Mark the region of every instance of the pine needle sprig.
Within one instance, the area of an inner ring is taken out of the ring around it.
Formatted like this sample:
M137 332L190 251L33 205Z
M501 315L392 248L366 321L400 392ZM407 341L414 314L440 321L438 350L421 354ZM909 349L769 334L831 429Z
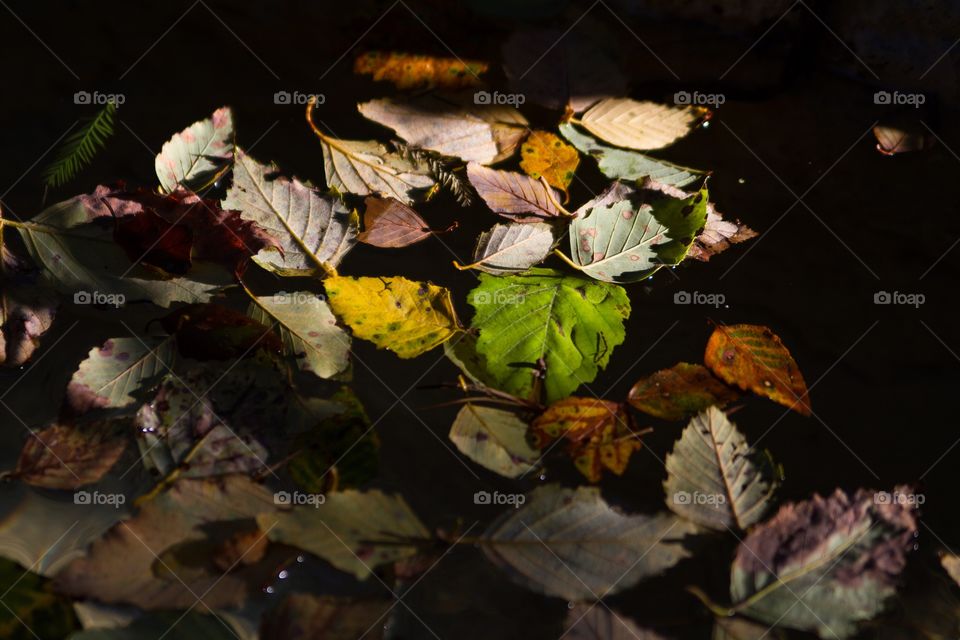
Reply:
M90 164L95 156L105 145L107 140L114 132L114 125L116 106L113 101L108 101L95 117L83 125L81 129L70 135L59 149L53 162L45 168L43 173L44 183L49 187L59 187L70 181L83 169Z
M435 152L408 145L402 142L394 140L392 144L397 151L403 158L426 167L437 182L452 193L462 207L470 206L473 201L473 191L468 181L454 170L451 166L456 160Z

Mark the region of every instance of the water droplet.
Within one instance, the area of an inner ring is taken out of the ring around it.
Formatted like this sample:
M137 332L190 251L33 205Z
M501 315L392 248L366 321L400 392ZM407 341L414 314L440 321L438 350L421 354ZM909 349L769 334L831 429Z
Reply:
M271 586L269 586L264 589L264 592L268 594L273 594L274 592L274 588Z
M739 178L738 181L739 184L745 184L746 182L745 178Z
M707 121L702 124L703 129L704 128L709 128L711 122Z
M571 601L570 601L567 603L568 609L572 609L576 606L575 602Z
M305 559L303 555L298 555L296 561L299 563L303 563Z
M287 578L289 574L287 570L283 570L279 572L278 577L278 578L282 580Z
M541 481L545 481L547 478L546 474L540 474L539 479Z

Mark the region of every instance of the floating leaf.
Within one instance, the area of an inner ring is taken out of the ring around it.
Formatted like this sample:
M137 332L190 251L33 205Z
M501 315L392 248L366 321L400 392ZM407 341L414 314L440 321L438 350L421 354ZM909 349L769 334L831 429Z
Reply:
M253 259L261 266L280 275L305 275L328 272L330 267L335 267L356 241L358 221L338 199L326 196L296 180L279 176L277 166L260 164L238 148L235 160L232 185L223 204L224 208L240 210L243 219L255 222L279 240L281 250L264 249Z
M433 233L424 219L413 209L393 198L379 198L369 197L365 199L364 231L359 234L360 242L383 248L405 247L425 239Z
M39 347L41 338L52 326L58 305L57 296L51 291L35 285L16 285L4 279L0 281L0 364L9 367L18 367L28 362Z
M389 151L385 145L375 141L342 140L327 136L314 127L314 131L320 139L323 153L326 181L329 188L339 191L364 196L372 194L394 198L406 204L413 202L411 192L430 188L435 182L427 168L416 165L397 153Z
M716 327L707 344L704 362L716 375L729 384L734 384L745 390L752 391L807 416L811 415L812 411L806 385L794 359L778 337L767 327L755 325L740 324Z
M624 290L616 285L605 284L547 269L534 269L526 274L498 277L480 274L480 285L469 294L469 301L476 311L472 324L479 332L476 351L486 358L486 371L500 389L521 397L530 396L540 375L538 362L544 364L543 385L547 401L552 402L568 396L581 384L591 382L609 360L612 350L625 339L624 321L630 314L630 302Z
M680 107L670 106L647 101L638 101L627 98L607 98L593 106L580 118L579 123L596 136L614 145L639 150L659 149L669 145L685 135L710 115L709 110L701 107L684 106Z
M61 639L65 638L80 627L70 601L55 593L49 580L3 557L0 561L0 584L4 587L3 606L0 610L0 636L9 640Z
M530 431L532 443L539 449L547 448L556 440L565 440L568 444L567 450L579 471L591 482L599 482L604 467L618 476L623 474L633 453L643 446L624 404L595 398L569 397L552 404L532 423Z
M211 185L216 178L222 173L232 160L234 149L234 132L232 111L227 107L222 107L214 112L211 118L198 121L174 136L164 144L155 161L155 169L162 189L167 192L175 191L181 186L193 191L199 191Z
M455 265L460 269L474 268L497 275L524 271L541 262L548 256L556 241L554 228L546 223L511 223L496 225L489 231L480 234L474 252L474 263L466 266Z
M539 459L539 452L528 444L526 438L528 424L513 411L468 403L461 408L451 428L449 436L451 440L462 453L478 464L505 477L514 478L523 476L534 468Z
M565 623L565 631L563 638L570 640L664 640L662 636L651 631L637 626L632 620L616 613L604 605L595 603L589 604L578 604L569 610Z
M607 146L599 143L593 138L580 132L570 123L561 123L558 128L561 134L582 153L590 155L597 161L599 170L608 178L632 182L647 178L665 184L682 187L702 179L706 172L677 165L636 152Z
M904 120L897 120L885 124L881 124L873 127L872 131L877 141L876 149L882 154L890 156L902 153L926 150L932 147L937 139L931 135L929 131L917 125L917 123Z
M174 341L170 338L164 339L131 337L108 339L102 346L93 348L72 377L67 389L67 403L76 413L82 413L94 408L120 408L129 406L137 400L135 396L166 373L174 358Z
M488 70L488 64L480 61L464 60L456 57L447 58L396 52L368 51L358 56L354 63L354 72L361 75L370 75L374 81L388 81L400 90L422 88L460 89L481 86L479 76Z
M161 319L161 326L171 334L175 334L178 350L182 356L202 360L220 360L241 358L256 355L260 350L276 354L282 351L280 339L273 331L273 321L268 318L266 325L240 311L218 304L197 304L182 307Z
M145 502L136 516L117 524L102 538L92 544L86 556L73 560L56 575L56 586L60 591L75 597L92 598L103 602L131 604L149 610L197 607L199 611L239 606L265 582L275 578L276 567L289 557L289 551L274 548L259 562L248 565L240 563L227 573L213 563L213 549L240 532L249 531L252 517L275 511L273 495L265 488L244 476L233 475L211 480L180 479L166 491ZM199 604L195 594L205 594ZM178 565L170 576L172 561ZM167 560L157 559L160 552Z
M357 105L364 117L392 129L407 143L466 161L487 164L498 162L512 155L527 131L527 121L519 111L510 106L489 104L462 104L442 98L428 95L416 100L401 102L388 99L379 99Z
M520 166L526 174L535 179L543 178L550 185L566 193L579 163L579 155L576 149L565 143L553 133L542 131L532 131L521 146L521 153L522 159Z
M542 182L520 173L490 169L475 163L470 163L467 168L467 173L471 183L489 207L494 211L508 218L523 222L540 221L544 219L554 219L565 215L558 202L558 194Z
M703 231L696 237L688 252L687 257L703 261L707 261L713 256L724 251L732 245L751 239L757 236L756 232L738 220L727 220L713 207L712 203L708 203L707 218Z
M731 571L731 595L735 603L733 610L762 622L801 630L814 631L824 638L849 637L856 632L858 622L869 619L881 611L887 598L893 595L909 549L913 547L918 524L913 506L904 502L879 500L876 492L864 490L851 494L838 490L826 498L815 495L811 500L784 505L773 518L755 528L740 544Z
M489 559L506 570L515 581L535 591L569 600L595 600L630 588L645 578L662 572L689 555L682 543L684 537L697 531L695 525L670 514L642 515L626 515L608 505L602 498L598 489L590 488L567 489L554 485L536 487L527 497L527 502L520 508L507 511L487 529L479 544Z
M356 337L373 342L379 347L389 349L402 358L413 358L438 346L453 336L459 326L448 289L431 284L412 281L402 277L353 277L337 276L326 279L325 286L330 304L335 314L350 327Z
M113 466L124 452L127 444L127 437L118 431L118 424L108 421L80 425L54 424L36 432L31 432L20 454L16 467L11 476L33 486L55 489L75 489L81 486L98 482Z
M419 551L415 541L430 541L430 533L415 515L402 497L385 494L378 490L363 492L347 490L329 494L323 503L314 508L307 506L284 511L264 513L256 518L261 530L269 531L270 540L297 547L323 558L339 569L362 579L368 578L376 567L415 555Z
M627 401L636 409L655 417L667 420L680 420L697 413L712 405L723 406L735 401L740 397L738 393L713 376L709 370L701 365L681 362L668 369L662 370L639 380L630 390Z
M692 419L664 463L669 476L664 484L668 507L678 514L702 526L723 531L735 528L745 530L760 520L769 506L770 499L776 488L774 473L768 457L750 447L744 437L722 411L716 407L710 407Z
M628 192L625 199L609 202L608 194L620 188L614 185L594 201L581 207L570 228L570 249L574 265L596 279L608 282L634 282L648 277L662 266L678 264L685 256L695 237L704 226L708 196L706 187L684 199L677 198L657 192Z
M443 344L446 357L472 382L486 386L494 387L494 382L487 372L486 358L477 352L477 340L475 332L464 331L460 333Z
M271 326L275 323L281 341L283 353L287 356L296 359L299 369L311 372L322 378L330 378L347 369L349 362L350 336L337 325L335 316L326 301L321 297L307 291L291 292L281 292L268 296L251 296L251 303L246 313L262 325Z

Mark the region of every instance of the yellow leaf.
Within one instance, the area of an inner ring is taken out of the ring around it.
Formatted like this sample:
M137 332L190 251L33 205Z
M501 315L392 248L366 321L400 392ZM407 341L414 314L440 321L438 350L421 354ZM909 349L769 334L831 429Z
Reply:
M431 284L412 281L402 277L366 277L332 276L324 281L329 302L335 314L352 329L355 336L392 351L402 358L412 358L428 351L448 340L460 328L448 289Z
M548 184L561 190L566 193L579 163L579 154L573 146L565 143L555 134L543 131L532 131L521 147L522 160L520 165L524 172L534 179L538 179L542 176Z
M429 88L458 89L480 86L479 75L488 71L488 64L480 61L466 61L455 58L446 58L395 52L370 51L358 56L355 61L354 72L363 75L371 75L374 81L389 81L399 89Z

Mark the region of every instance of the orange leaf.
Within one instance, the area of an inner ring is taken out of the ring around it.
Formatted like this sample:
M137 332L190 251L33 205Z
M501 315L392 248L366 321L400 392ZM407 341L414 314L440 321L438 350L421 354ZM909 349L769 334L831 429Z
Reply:
M622 475L633 452L642 446L639 436L646 432L635 432L632 421L623 404L593 398L569 397L553 404L532 423L530 435L533 447L542 448L561 438L568 442L568 452L580 472L591 482L599 482L603 467L617 475Z
M354 72L361 75L371 75L374 81L387 81L392 83L399 89L429 88L458 89L481 86L479 75L488 71L488 64L480 61L466 61L456 58L445 58L394 52L371 51L357 56L354 66Z
M579 155L576 149L563 141L555 134L543 131L532 131L522 146L521 151L522 159L520 166L526 174L535 179L544 178L548 184L561 190L566 193L579 163Z
M671 368L662 370L639 380L631 389L628 396L628 402L636 409L652 416L668 420L679 420L703 410L712 405L723 406L738 399L739 393L729 387L712 375L708 369L701 365L681 362Z
M734 384L745 390L749 390L797 411L803 415L809 416L812 411L805 382L794 359L778 337L767 327L755 325L740 324L716 327L706 346L705 363L716 375L729 384Z

